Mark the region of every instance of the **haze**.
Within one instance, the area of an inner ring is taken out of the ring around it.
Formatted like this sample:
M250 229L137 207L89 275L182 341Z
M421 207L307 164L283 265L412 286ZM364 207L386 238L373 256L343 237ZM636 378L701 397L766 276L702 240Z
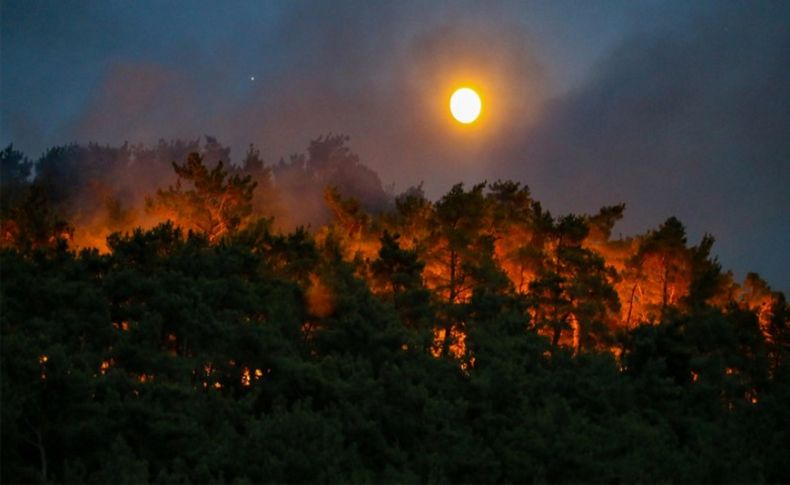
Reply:
M552 212L585 211L607 204L627 203L626 218L614 229L624 235L646 230L674 214L687 225L693 243L706 232L714 234L721 263L741 277L748 270L757 271L779 290L790 290L790 196L786 188L790 173L790 4L783 2L632 2L448 3L282 2L218 4L213 2L3 2L0 11L0 145L13 144L34 159L49 146L71 142L131 143L212 135L233 147L232 158L238 162L249 143L257 144L268 162L304 149L310 139L329 132L347 134L360 159L399 191L423 181L428 196L437 197L455 183L514 178L527 184ZM445 92L457 78L481 83L490 117L473 132L460 132L447 120Z

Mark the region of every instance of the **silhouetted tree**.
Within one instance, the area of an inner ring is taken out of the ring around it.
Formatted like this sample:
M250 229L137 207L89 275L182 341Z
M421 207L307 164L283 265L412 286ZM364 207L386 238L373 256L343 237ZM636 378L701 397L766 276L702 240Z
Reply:
M152 211L163 209L175 215L176 220L205 233L210 241L215 241L222 236L236 230L252 213L252 197L256 184L252 181L250 176L230 175L221 160L214 168L209 170L198 153L191 153L183 166L173 162L173 167L179 178L175 186L171 186L166 190L159 189L154 197L147 200L148 209ZM189 183L192 188L184 188L182 181Z
M612 241L611 234L624 206L605 207L596 215L553 217L517 182L456 186L435 204L416 186L395 199L395 211L380 213L341 189L326 191L332 225L288 230L255 209L254 174L266 176L267 168L254 148L241 168L223 165L228 150L207 137L205 142L163 142L154 148L65 147L48 153L38 162L47 176L27 181L25 158L7 148L4 163L18 172L12 185L3 177L3 229L17 224L12 240L0 249L0 481L9 483L370 482L788 482L790 371L789 307L785 298L754 273L738 286L711 255L712 236L687 248L684 227L673 218L648 234ZM194 155L176 167L179 181L152 200L176 219L145 229L128 227L107 237L106 251L70 248L58 225L80 201L98 201L111 220L129 226L130 199L106 183L111 174L138 173L145 183L161 182L135 165L141 163L170 170L166 157L190 148L216 160ZM324 191L327 179L358 164L342 139L319 138L308 157L292 159L293 174L316 176L299 186ZM635 308L627 328L617 324L621 353L609 352L619 297Z
M668 306L678 301L680 297L687 292L689 266L685 228L680 221L672 216L660 226L658 230L649 234L642 243L636 256L641 266L647 266L651 268L644 273L648 279L648 283L657 286L659 292L660 318L665 318Z

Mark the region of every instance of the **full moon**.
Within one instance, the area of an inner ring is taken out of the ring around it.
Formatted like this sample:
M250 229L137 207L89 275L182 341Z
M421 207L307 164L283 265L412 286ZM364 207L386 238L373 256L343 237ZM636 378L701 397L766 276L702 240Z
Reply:
M452 95L450 99L450 110L454 118L461 123L466 124L474 122L480 114L482 106L481 100L478 94L472 89L464 87L456 90Z

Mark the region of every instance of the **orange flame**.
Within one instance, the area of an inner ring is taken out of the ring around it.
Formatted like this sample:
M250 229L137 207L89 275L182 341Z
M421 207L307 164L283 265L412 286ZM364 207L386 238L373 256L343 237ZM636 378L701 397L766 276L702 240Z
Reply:
M334 311L334 305L333 296L330 290L321 280L316 274L310 274L310 285L306 292L306 296L308 309L311 314L321 318L328 316Z

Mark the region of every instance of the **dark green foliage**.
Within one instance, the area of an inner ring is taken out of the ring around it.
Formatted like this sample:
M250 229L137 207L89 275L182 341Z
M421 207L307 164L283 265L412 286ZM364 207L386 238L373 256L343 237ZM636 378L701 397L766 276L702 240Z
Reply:
M474 273L474 294L464 308L469 364L463 370L455 360L433 358L425 346L414 345L430 311L415 253L399 248L397 237L386 234L373 271L388 290L377 297L335 253L320 257L308 235L274 236L264 222L212 246L205 237L165 225L110 238L110 255L93 252L26 255L15 251L2 252L2 472L4 481L141 482L315 482L746 481L786 481L788 375L785 349L765 342L754 313L734 308L727 312L711 309L636 328L626 336L620 365L609 353L578 353L555 348L532 330L527 302L489 276ZM332 312L320 318L308 340L300 329L307 317L303 301L310 274L317 274L334 295Z
M510 182L454 188L434 205L416 189L397 199L395 212L375 218L353 200L328 191L340 223L317 236L302 227L286 234L274 232L272 218L240 223L250 215L252 180L228 172L220 162L209 170L196 155L177 171L196 185L193 191L175 187L162 197L193 203L196 233L170 223L109 236L106 255L92 249L70 251L65 237L50 240L59 220L42 185L26 181L25 163L7 148L2 165L17 166L14 194L28 198L2 206L21 230L0 251L2 482L176 483L517 482L789 482L790 389L788 303L754 274L739 295L716 307L710 301L729 290L716 260L710 258L711 237L688 249L683 226L673 218L638 242L629 277L641 285L652 275L659 283L657 322L612 330L620 303L614 287L620 277L589 243L605 244L624 206L605 207L596 217L553 217L531 198L527 188ZM312 170L328 178L351 157L343 138L329 137L310 146ZM346 244L364 243L371 233L376 253L344 259ZM514 283L500 258L535 276L527 286ZM257 154L251 149L246 169L267 179ZM215 202L226 190L235 195L227 213ZM227 154L209 139L204 151L216 160ZM687 283L685 297L673 302L671 288ZM68 160L68 153L52 153L53 160ZM446 330L437 347L434 331ZM505 236L517 242L496 247ZM616 333L619 355L612 354Z
M620 308L619 299L612 285L616 277L615 271L606 267L603 257L582 245L589 232L588 223L578 216L564 216L554 224L547 220L544 230L551 241L553 250L545 257L536 278L530 284L531 300L535 311L537 327L551 331L553 346L559 343L563 333L573 330L572 325L577 325L575 349L602 347L610 343L612 339L610 332L611 322L610 316Z
M14 149L12 144L0 151L0 184L6 186L25 183L30 175L33 164L23 153Z
M431 292L423 285L422 274L425 264L419 260L416 251L402 249L399 245L399 236L385 232L381 239L382 246L379 252L379 258L372 263L373 282L382 288L381 294L384 300L393 305L401 323L407 329L409 338L407 345L425 350L429 347L431 336L431 326L435 317L431 303Z

